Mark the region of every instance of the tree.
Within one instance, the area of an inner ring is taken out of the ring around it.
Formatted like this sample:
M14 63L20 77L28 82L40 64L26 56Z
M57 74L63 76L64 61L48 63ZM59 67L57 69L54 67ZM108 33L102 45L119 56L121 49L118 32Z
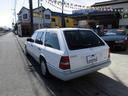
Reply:
M0 31L4 31L4 28L2 27L0 27Z
M16 22L15 24L14 29L16 32L18 30L18 26Z

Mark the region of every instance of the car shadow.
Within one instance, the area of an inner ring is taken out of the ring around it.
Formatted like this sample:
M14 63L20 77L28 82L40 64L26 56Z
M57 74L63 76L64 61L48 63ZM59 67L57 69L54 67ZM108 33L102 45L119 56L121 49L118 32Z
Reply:
M128 87L125 86L121 81L122 80L117 80L117 81L101 73L97 72L92 73L85 76L79 77L79 78L68 81L65 82L56 78L52 76L48 77L50 78L45 78L43 75L42 77L40 65L30 56L29 56L27 57L31 64L29 66L31 70L32 74L34 74L34 70L37 73L40 78L41 78L40 83L43 82L48 89L51 93L54 96L128 96ZM113 75L115 75L114 73Z

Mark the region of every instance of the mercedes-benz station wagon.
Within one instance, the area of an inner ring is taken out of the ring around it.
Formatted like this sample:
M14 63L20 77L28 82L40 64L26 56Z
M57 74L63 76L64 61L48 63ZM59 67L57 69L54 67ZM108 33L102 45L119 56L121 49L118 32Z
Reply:
M108 45L104 42L104 40L100 38L96 33L89 29L79 28L49 28L47 29L42 29L36 30L33 34L31 38L28 38L25 44L25 53L31 55L40 65L41 63L42 74L47 77L50 74L60 79L65 81L82 76L92 72L94 72L98 70L108 66L111 63L110 58L110 53Z

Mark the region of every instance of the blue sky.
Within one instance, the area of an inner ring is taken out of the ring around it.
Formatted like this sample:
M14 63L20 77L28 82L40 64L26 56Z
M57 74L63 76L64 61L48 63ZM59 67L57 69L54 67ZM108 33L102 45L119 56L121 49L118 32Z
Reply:
M12 22L14 21L13 11L14 7L15 3L14 5L15 0L1 0L0 7L0 26L6 26L10 27L12 26ZM96 3L94 2L99 2L106 1L108 0L65 0L65 2L76 4L81 5L86 5L86 6ZM16 2L16 11L18 14L19 10L23 7L21 6L24 6L28 8L29 8L29 3L28 5L29 0L16 0L17 4ZM42 5L47 8L51 9L52 11L56 11L55 10L59 12L61 12L61 10L55 7L54 7L47 3L46 2L45 0L42 0ZM37 1L39 0L33 0L33 7L37 7ZM71 12L71 9L65 8L65 10L69 10L70 11L65 11L65 13ZM57 1L62 1L60 0L59 0Z

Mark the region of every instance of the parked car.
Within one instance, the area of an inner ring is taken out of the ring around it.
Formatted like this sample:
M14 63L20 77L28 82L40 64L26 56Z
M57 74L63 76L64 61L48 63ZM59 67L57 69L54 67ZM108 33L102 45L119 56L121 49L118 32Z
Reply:
M25 46L26 54L30 54L39 64L41 64L42 73L44 76L48 76L50 74L64 81L79 77L84 75L98 70L108 66L110 63L110 55L109 46L97 35L93 31L89 29L75 28L50 28L48 29L42 29L35 31L31 38L28 38L26 43Z
M111 49L114 49L119 50L117 49L126 50L127 49L128 39L128 35L124 30L118 29L112 29L108 30L105 34L104 32L104 35L101 36L103 40L105 40L107 44L108 44Z

